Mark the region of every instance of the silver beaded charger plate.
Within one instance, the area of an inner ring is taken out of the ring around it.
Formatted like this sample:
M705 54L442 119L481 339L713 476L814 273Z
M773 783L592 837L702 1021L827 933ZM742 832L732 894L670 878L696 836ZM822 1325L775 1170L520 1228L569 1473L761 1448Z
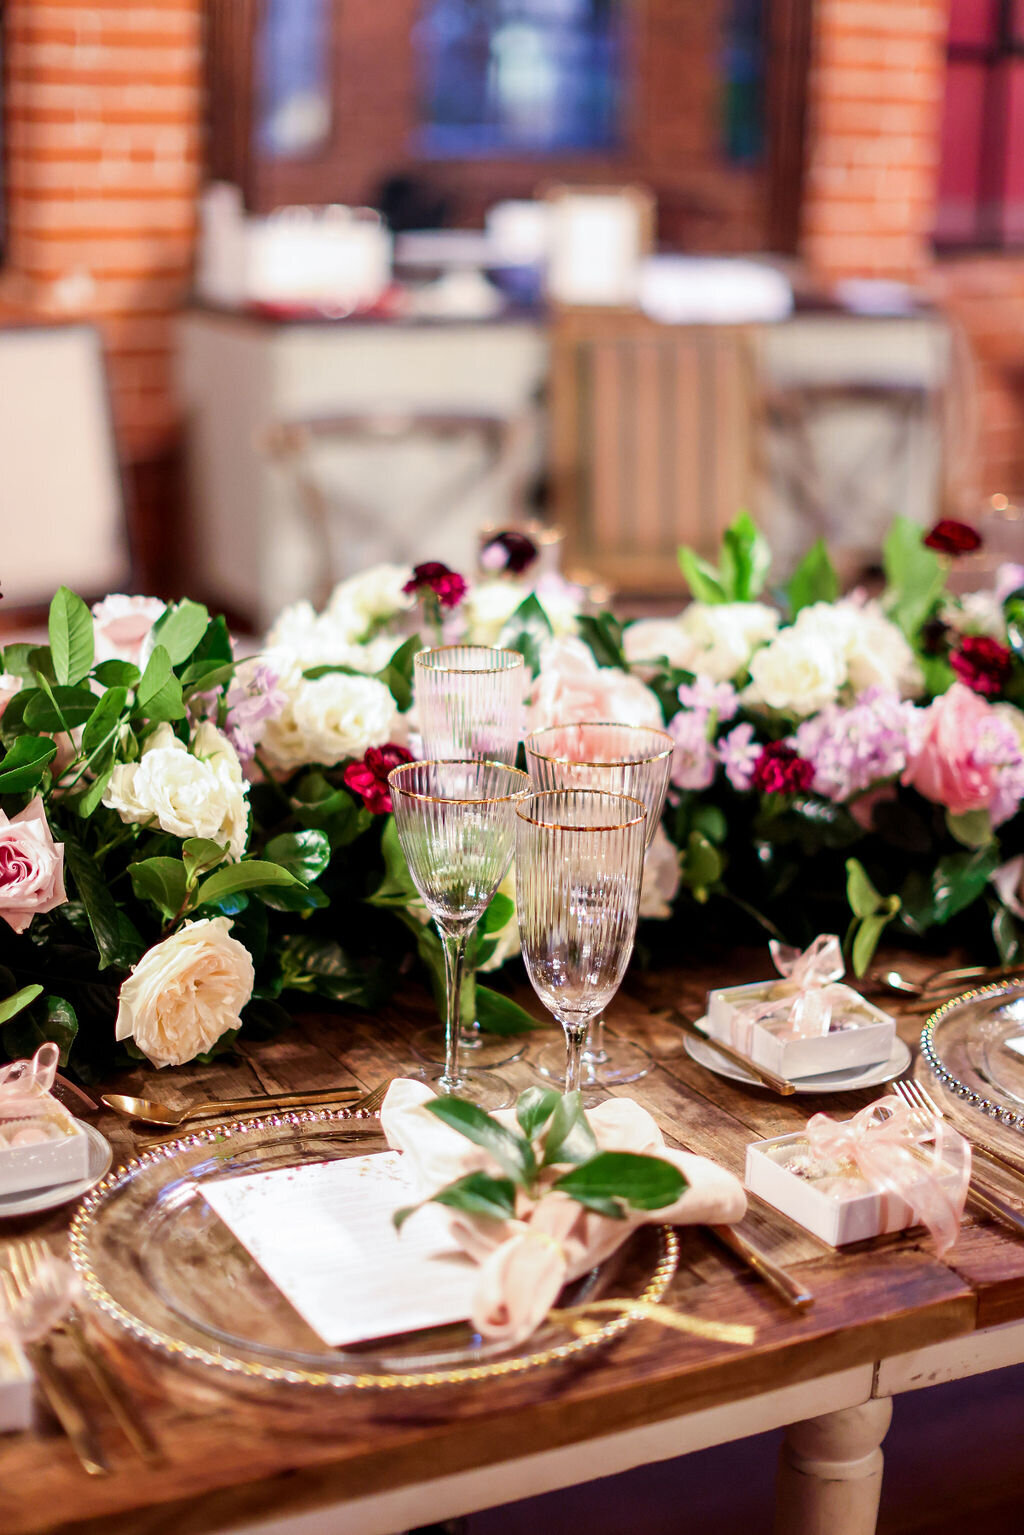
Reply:
M206 1202L202 1185L212 1180L387 1150L377 1117L341 1109L282 1113L206 1128L149 1150L103 1179L82 1203L72 1222L69 1251L90 1303L107 1322L176 1361L223 1373L237 1381L339 1390L422 1388L517 1374L575 1356L617 1336L641 1318L629 1305L659 1301L677 1269L678 1240L668 1227L642 1226L611 1258L562 1291L561 1308L597 1299L623 1301L626 1310L596 1317L586 1332L576 1332L568 1322L548 1319L527 1342L515 1347L484 1341L467 1322L343 1348L328 1348L307 1326Z
M937 1096L944 1110L954 1119L959 1118L968 1132L1021 1161L1024 1156L1024 1056L1008 1046L1012 1040L1024 1041L1024 977L1016 977L966 992L941 1006L929 1017L922 1032L918 1072L924 1085Z

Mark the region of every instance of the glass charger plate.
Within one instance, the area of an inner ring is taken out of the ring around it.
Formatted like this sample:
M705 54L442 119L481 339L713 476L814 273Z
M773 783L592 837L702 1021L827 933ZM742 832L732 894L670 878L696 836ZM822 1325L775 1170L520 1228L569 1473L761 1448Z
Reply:
M150 1150L104 1179L84 1200L71 1226L71 1257L92 1303L113 1323L164 1354L245 1380L336 1389L392 1389L450 1384L524 1372L580 1353L615 1337L639 1319L635 1313L611 1317L579 1337L565 1323L547 1322L525 1343L516 1347L486 1342L464 1323L343 1348L329 1348L311 1331L205 1201L201 1186L210 1180L387 1150L378 1121L342 1109L286 1113L202 1130ZM663 1296L677 1267L678 1241L670 1228L642 1226L614 1256L563 1291L561 1306L599 1298L656 1302Z
M933 1091L938 1078L941 1106L973 1129L986 1120L986 1138L1020 1160L1024 1155L1024 1057L1008 1047L1008 1041L1019 1038L1024 1045L1024 978L1015 978L966 992L943 1005L928 1018L921 1035L921 1063L923 1084Z

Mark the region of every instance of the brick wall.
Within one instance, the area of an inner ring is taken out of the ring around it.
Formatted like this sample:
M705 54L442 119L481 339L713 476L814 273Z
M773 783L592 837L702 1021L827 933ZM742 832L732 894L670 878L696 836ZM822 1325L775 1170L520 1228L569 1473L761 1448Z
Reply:
M188 288L195 236L196 196L200 172L200 0L6 0L7 71L8 255L0 283L1 312L20 318L92 318L101 325L107 343L117 424L124 456L133 463L154 459L173 441L177 414L170 386L172 318Z

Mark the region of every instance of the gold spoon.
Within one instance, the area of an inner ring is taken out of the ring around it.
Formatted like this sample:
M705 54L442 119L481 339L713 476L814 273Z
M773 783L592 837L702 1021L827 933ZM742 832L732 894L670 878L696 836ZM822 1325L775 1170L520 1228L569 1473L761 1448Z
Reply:
M102 1095L101 1100L105 1106L121 1116L163 1127L176 1127L192 1119L214 1116L231 1116L246 1112L266 1112L284 1108L325 1104L359 1096L363 1091L358 1085L258 1097L205 1101L183 1109L176 1109L162 1103L144 1098L114 1094Z

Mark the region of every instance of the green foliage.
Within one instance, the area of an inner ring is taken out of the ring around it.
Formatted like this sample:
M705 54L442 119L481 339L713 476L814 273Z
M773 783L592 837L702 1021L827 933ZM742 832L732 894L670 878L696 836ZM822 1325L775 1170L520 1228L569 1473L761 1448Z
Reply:
M554 1188L569 1195L587 1208L614 1218L625 1218L627 1206L642 1210L661 1209L675 1203L687 1187L686 1179L675 1165L661 1158L626 1152L599 1152L555 1181Z
M602 612L597 615L580 614L577 620L580 636L589 647L598 665L604 667L615 667L626 669L627 664L623 647L624 625L609 612Z
M482 1171L475 1171L455 1181L436 1194L426 1203L435 1202L476 1217L484 1217L500 1221L515 1218L516 1185L512 1180L495 1178ZM424 1206L420 1204L401 1208L394 1213L393 1219L396 1229L400 1230L410 1216Z
M154 648L136 691L137 713L153 722L172 722L185 717L181 680L173 673L170 655L164 646L159 644Z
M890 616L913 643L933 612L945 588L946 568L939 555L924 544L922 529L917 523L905 517L895 517L883 545L884 567L887 585L885 605Z
M43 993L43 986L39 984L31 984L9 995L0 1002L0 1025L4 1024L14 1017Z
M541 603L534 593L530 593L512 614L501 630L497 642L498 647L520 652L533 677L539 674L541 650L545 642L552 637L553 631L549 618Z
M172 920L185 909L188 898L188 888L185 865L181 859L164 856L156 856L129 865L129 873L134 891L137 897L153 902L168 920Z
M723 535L717 567L697 555L694 550L682 547L678 554L680 567L694 598L702 603L750 602L760 596L766 582L771 562L771 548L746 511L739 514Z
M839 581L824 541L820 538L810 548L792 575L786 589L791 614L794 618L804 608L818 602L834 602L839 594Z
M190 658L206 632L209 621L208 610L201 604L185 599L177 604L168 607L153 626L152 635L155 644L165 650L172 666L180 665Z
M446 1124L486 1151L510 1177L517 1181L529 1183L536 1174L537 1163L530 1141L509 1130L475 1104L455 1096L447 1096L432 1099L424 1105L425 1109Z
M377 674L377 679L390 689L400 712L407 712L411 706L413 698L414 659L416 654L424 648L419 634L415 634L396 650L386 667Z
M41 737L23 735L18 737L0 762L0 794L29 793L38 787L46 767L56 754L56 745L53 740Z
M890 921L899 913L902 903L899 895L882 896L875 887L863 866L858 860L851 858L846 861L847 881L847 900L854 917L847 938L855 974L859 977L865 974L873 956L882 933Z
M237 892L277 885L287 886L303 882L287 869L275 863L263 860L246 859L222 867L205 879L198 888L196 898L198 905L214 904Z
M58 683L72 685L84 680L94 663L94 633L92 616L85 602L65 586L61 586L53 598L49 613L49 629L50 651L55 677Z
M511 998L477 982L475 989L476 1020L485 1032L511 1037L546 1027L535 1019Z

